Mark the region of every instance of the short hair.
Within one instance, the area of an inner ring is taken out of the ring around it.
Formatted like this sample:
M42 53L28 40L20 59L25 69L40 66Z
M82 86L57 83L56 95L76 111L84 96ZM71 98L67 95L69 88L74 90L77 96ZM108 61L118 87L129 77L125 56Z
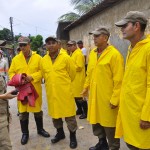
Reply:
M145 31L147 24L143 24L139 22L140 26L140 31L143 32ZM136 22L132 22L132 23L134 26Z

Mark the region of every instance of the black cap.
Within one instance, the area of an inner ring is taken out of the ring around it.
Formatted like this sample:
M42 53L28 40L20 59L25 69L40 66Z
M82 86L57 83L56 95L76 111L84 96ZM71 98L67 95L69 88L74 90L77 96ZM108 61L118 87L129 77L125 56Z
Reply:
M80 40L76 43L79 44L83 44L83 42L84 41Z
M58 39L55 37L49 37L45 39L45 43L47 43L49 41L54 41L58 42Z

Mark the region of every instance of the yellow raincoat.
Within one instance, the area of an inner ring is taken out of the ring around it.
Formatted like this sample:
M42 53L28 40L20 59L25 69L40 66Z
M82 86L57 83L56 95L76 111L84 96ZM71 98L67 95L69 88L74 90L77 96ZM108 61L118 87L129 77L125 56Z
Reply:
M30 58L28 64L26 61L24 56L22 52L21 52L16 56L13 59L8 73L10 78L10 79L16 74L26 73L28 75L32 76L33 80L32 83L36 90L39 96L37 100L36 98L35 104L35 107L32 107L28 105L29 104L24 105L19 101L18 100L18 105L19 111L20 113L27 112L39 112L41 111L42 99L42 92L41 81L42 77L40 67L41 60L41 56L32 51L32 56Z
M61 118L75 116L75 101L73 95L71 83L72 81L75 77L76 72L74 64L69 55L64 54L66 53L60 52L57 57L54 63L52 63L52 61L49 55L50 54L48 54L43 57L41 67L42 71L45 81L46 92L47 96L48 110L48 114L53 118L58 119L56 118Z
M80 49L76 49L72 54L71 57L73 60L75 64L76 70L76 74L75 78L72 83L73 89L74 98L75 97L81 97L81 92L82 92L85 79L85 60L84 55L83 55L81 50Z
M123 76L124 66L123 58L122 56L116 48L112 46L108 46L102 53L98 60L97 59L97 50L95 49L91 51L89 58L86 81L85 82L84 88L87 88L90 84L89 104L88 112L88 116L87 120L92 124L100 123L102 126L107 127L115 127L116 123L116 120L118 109L119 108L113 109L110 108L110 103L116 106L120 105L119 104L120 89Z
M130 53L130 51L129 51L127 56L126 63L125 72L122 85L121 92L120 107L118 113L117 123L116 128L116 137L119 137L124 136L124 140L128 143L136 147L143 149L150 149L150 128L146 130L141 129L139 125L140 125L140 120L149 121L150 123L150 37L149 37L137 43Z
M60 52L62 52L68 55L67 50L66 50L62 48L61 47Z

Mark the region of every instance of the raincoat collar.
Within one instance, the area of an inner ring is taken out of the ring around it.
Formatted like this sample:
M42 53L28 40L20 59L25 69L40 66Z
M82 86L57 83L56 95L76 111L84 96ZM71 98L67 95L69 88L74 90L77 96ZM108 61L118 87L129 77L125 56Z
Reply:
M104 51L102 52L100 57L98 58L100 59L104 57L113 47L112 45L109 45L105 48L107 49L102 50ZM96 48L96 50L97 50L97 49Z
M150 42L150 35L142 37L142 39L137 43L136 44L133 48L131 46L130 44L128 49L131 51L131 49L134 49L138 46L142 45L146 43Z

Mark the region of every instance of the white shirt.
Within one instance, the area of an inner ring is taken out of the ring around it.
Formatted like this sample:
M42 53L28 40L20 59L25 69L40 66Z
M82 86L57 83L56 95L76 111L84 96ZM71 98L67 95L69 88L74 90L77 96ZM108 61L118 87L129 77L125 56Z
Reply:
M87 52L86 48L83 47L81 50L84 56L87 56Z
M6 62L5 58L1 58L0 61L0 74L4 76L8 75L7 74L8 69L7 60Z

